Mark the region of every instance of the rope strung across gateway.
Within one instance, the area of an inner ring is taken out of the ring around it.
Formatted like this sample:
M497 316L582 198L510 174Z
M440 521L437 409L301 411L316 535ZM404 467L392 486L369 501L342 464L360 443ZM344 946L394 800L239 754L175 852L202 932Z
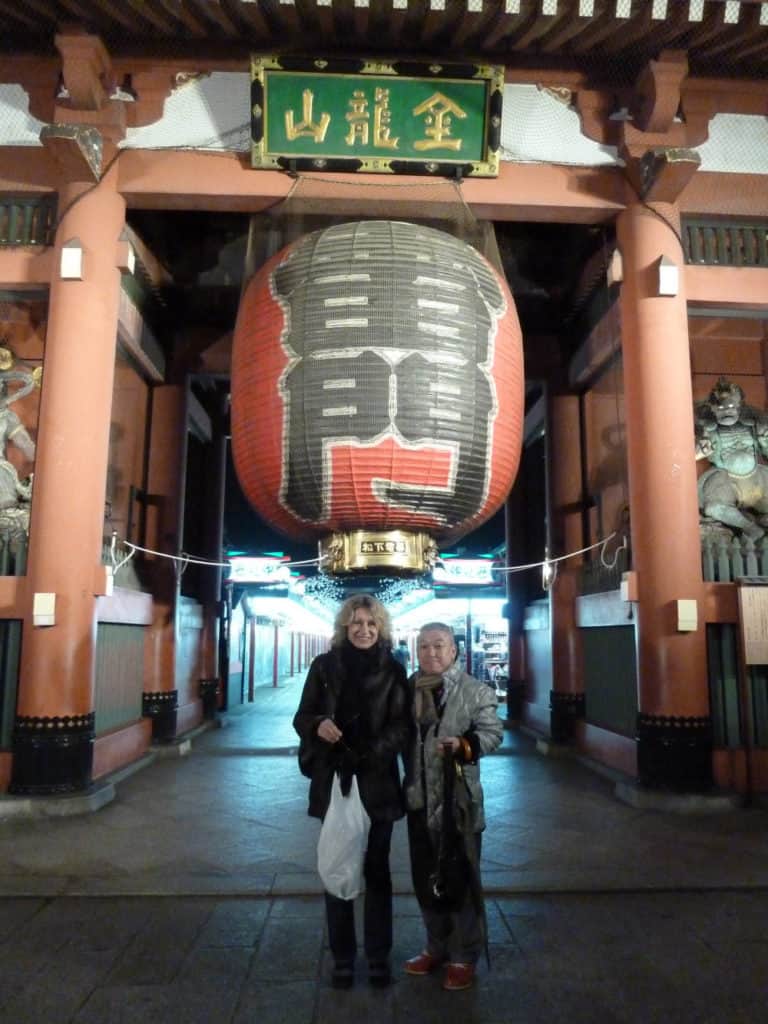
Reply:
M120 568L129 562L136 552L148 554L180 563L182 573L188 564L193 564L218 568L230 568L231 561L221 562L195 557L184 552L174 555L143 547L124 540L119 541L122 546L129 549L129 553L118 563L116 553L118 542L117 534L113 531L110 548L113 575L116 575ZM541 561L515 566L498 567L494 570L500 573L514 573L539 568L552 571L552 567L565 560L590 551L600 547L600 561L606 569L610 569L615 567L620 551L627 549L627 536L623 536L621 542L617 547L611 562L607 562L605 556L608 543L617 535L615 531L606 537L586 547L552 558L547 556ZM323 560L319 557L300 561L289 561L282 564L289 568L316 565L320 565ZM553 574L550 583L554 580Z

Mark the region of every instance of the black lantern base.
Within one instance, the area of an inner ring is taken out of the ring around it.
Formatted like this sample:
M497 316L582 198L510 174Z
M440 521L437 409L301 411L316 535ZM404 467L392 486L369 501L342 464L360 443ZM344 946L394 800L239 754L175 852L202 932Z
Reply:
M641 784L651 788L667 789L682 792L705 792L713 787L712 762L712 726L710 717L691 717L657 716L639 714L637 720L638 777Z
M576 720L585 717L585 693L563 693L552 690L550 694L550 735L553 742L558 743L568 743L573 739Z
M91 713L79 716L51 717L17 717L14 725L12 774L9 791L12 795L61 795L86 791L91 787L95 725L95 714Z
M152 737L154 742L170 742L176 739L178 708L178 690L157 692L143 692L142 697L142 716L151 718L152 724Z

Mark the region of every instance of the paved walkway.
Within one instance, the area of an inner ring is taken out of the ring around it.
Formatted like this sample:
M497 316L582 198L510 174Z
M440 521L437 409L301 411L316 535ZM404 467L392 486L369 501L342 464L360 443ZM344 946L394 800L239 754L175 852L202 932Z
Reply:
M508 730L501 750L483 762L489 825L482 848L491 937L491 971L483 964L479 984L468 993L444 994L436 977L413 979L396 970L396 983L384 993L367 988L361 963L359 983L349 994L329 989L322 902L314 865L318 824L306 816L306 780L297 772L291 719L302 681L257 690L255 705L195 739L188 757L158 760L117 783L117 798L94 815L33 821L3 820L0 805L0 1023L109 1024L128 1021L289 1024L437 1022L448 1017L472 1023L622 1024L679 1021L689 1024L763 1024L768 1004L768 812L743 808L726 814L687 817L632 808L614 798L612 783L571 759L541 757L528 737ZM421 949L422 930L408 875L404 824L396 826L392 859L396 892L394 965Z

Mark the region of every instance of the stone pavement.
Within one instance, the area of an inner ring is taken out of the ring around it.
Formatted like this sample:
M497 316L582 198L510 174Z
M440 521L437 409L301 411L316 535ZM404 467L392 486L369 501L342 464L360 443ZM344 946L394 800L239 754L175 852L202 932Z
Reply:
M188 757L161 758L116 783L116 799L93 815L31 820L4 819L0 803L0 1024L114 1024L131 1021L283 1024L438 1022L634 1024L677 1020L686 1024L743 1024L765 1020L768 1003L768 812L754 807L716 815L684 816L633 808L615 799L612 783L571 758L543 758L527 736L507 730L502 749L483 764L489 823L483 845L483 869L488 898L491 968L482 964L477 987L465 993L444 993L437 977L409 978L398 967L422 946L422 927L408 878L404 823L396 826L392 858L395 886L395 984L387 991L371 990L361 962L355 989L340 993L329 989L322 901L314 865L318 824L306 816L306 781L297 771L291 718L302 685L299 677L257 692L254 706L195 738Z

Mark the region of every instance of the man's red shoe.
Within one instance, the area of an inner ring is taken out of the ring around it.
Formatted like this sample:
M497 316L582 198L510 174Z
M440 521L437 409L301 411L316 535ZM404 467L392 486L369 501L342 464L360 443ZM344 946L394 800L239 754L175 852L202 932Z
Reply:
M435 970L443 961L425 951L407 961L404 966L405 973L415 976L424 976Z
M475 968L473 964L455 963L448 963L443 982L443 989L450 991L457 991L467 989L473 985L475 976Z

